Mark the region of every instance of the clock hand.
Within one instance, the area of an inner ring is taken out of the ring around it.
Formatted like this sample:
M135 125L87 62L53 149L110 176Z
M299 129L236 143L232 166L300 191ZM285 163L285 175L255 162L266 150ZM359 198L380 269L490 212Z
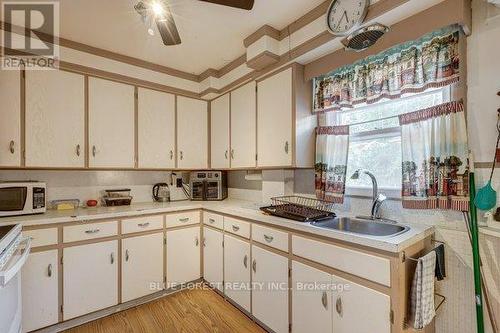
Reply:
M345 9L344 12L340 19L339 20L337 26L337 30L340 26L340 24L341 24L344 17L345 16L347 23L349 23L348 14L347 16L347 12Z
M348 11L344 10L344 15L346 18L347 23L349 23L348 14L347 16L347 12Z

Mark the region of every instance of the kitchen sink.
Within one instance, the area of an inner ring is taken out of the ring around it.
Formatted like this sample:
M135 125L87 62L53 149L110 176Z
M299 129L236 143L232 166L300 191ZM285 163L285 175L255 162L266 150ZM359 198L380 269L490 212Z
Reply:
M365 219L344 217L338 217L336 218L327 220L312 222L309 224L315 227L326 229L336 230L354 234L382 237L393 237L408 231L410 227L387 223Z

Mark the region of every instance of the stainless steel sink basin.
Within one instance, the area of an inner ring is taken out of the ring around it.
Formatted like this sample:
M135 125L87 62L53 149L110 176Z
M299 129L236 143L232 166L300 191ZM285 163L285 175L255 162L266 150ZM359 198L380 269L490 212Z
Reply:
M401 234L409 230L409 227L400 225L375 221L366 219L343 217L339 217L332 219L323 221L311 222L311 225L319 228L336 230L356 234L380 237L393 237Z

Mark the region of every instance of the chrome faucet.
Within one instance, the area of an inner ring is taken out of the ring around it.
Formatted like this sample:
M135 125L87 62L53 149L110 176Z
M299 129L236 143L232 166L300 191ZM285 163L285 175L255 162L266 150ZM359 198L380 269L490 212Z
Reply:
M384 194L378 193L378 187L376 179L374 175L370 172L366 170L358 169L353 174L350 178L355 180L360 178L360 172L367 175L371 178L373 191L372 198L372 203L371 214L370 219L374 220L381 219L380 212L379 213L380 208L383 203L387 198Z

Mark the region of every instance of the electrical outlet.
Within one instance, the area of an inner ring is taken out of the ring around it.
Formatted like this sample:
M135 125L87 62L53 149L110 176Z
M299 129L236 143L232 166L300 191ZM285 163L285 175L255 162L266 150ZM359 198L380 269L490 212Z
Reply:
M176 187L178 188L182 188L182 178L176 178Z

